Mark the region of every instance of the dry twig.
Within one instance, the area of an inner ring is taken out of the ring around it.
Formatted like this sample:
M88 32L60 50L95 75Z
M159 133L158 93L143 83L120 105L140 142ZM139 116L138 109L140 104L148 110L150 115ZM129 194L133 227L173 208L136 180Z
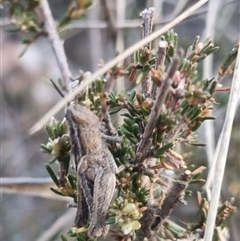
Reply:
M240 74L240 47L239 45L238 54L232 84L227 110L226 116L223 127L222 132L222 136L220 139L221 141L219 145L219 151L217 154L216 171L215 171L213 187L212 192L212 198L210 204L209 212L208 214L205 232L204 241L211 241L214 233L215 222L217 214L218 205L219 203L220 195L223 179L224 172L226 164L227 157L230 140L231 132L234 118L235 114L236 108L238 104L240 89L240 80L239 82Z
M48 35L48 37L51 42L57 61L60 70L65 84L64 88L69 91L70 89L70 82L71 74L67 61L63 46L63 42L60 38L57 32L57 31L52 14L47 0L43 0L39 2L43 13L45 28Z
M142 38L144 38L148 36L152 33L153 23L153 18L155 9L152 7L148 8L150 9L146 9L140 13L140 16L142 16ZM144 75L142 82L142 92L145 96L146 97L150 97L151 95L152 85L153 85L152 81L150 77L150 73L148 72L147 71ZM145 47L145 51L148 51L150 54L151 48L151 42L149 42L143 47Z
M50 190L50 186L51 187L55 186L51 178L33 178L27 177L29 178L25 178L21 177L23 178L1 178L0 181L0 192L3 193L9 193L25 195L35 196L57 200L64 201L68 201L71 200L67 198L59 195L57 195Z
M166 76L162 83L160 88L159 88L156 100L151 110L148 121L146 126L140 143L137 149L137 153L136 162L143 162L148 153L149 148L151 144L151 138L152 132L154 128L156 118L162 107L166 97L168 93L169 88L172 82L172 78L173 78L175 72L176 72L179 60L176 58L173 60Z
M183 200L186 188L188 187L188 184L192 178L192 174L190 171L186 170L181 176L179 180L175 181L170 189L167 193L163 200L161 205L157 204L158 203L150 204L152 203L149 204L147 209L144 213L143 216L140 221L141 223L141 227L137 232L137 239L135 240L139 241L144 240L144 236L150 239L159 231L165 221L167 217L179 201Z

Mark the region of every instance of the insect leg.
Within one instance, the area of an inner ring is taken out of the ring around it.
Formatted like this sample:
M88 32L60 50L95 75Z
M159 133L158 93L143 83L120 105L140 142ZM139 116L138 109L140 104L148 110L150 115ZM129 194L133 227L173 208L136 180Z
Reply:
M114 193L115 187L116 178L114 173L111 170L107 169L101 169L96 176L94 183L93 204L93 211L91 219L89 228L88 229L88 236L91 237L95 237L104 236L107 234L108 228L105 224L105 221L107 213L109 207Z

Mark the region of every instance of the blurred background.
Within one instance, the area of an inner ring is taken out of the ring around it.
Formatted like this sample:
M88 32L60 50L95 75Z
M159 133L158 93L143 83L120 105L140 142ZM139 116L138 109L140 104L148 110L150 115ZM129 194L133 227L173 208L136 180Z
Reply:
M1 30L1 134L1 169L0 177L19 178L43 178L48 176L44 166L49 160L49 156L40 152L40 144L47 142L47 136L44 129L33 135L28 134L30 127L54 105L61 99L49 82L49 78L57 81L60 75L52 48L47 38L41 37L31 45L23 56L18 58L25 46L21 43L22 35L19 33L7 32L8 5L4 5L1 14L2 25ZM80 70L93 72L97 70L101 58L106 62L113 58L117 52L121 52L125 49L141 39L141 18L138 14L147 7L155 6L154 25L154 31L173 19L197 1L189 0L120 0L110 1L95 1L93 5L81 19L71 23L61 37L64 41L64 46L73 77L77 77ZM67 210L65 201L16 193L7 193L2 188L1 192L0 223L0 234L1 240L13 241L52 240L61 239L56 235L62 227L59 223L65 222L63 233L72 225L74 218L74 210ZM208 70L205 65L200 72L203 76L210 77L215 75L220 63L240 37L240 0L210 0L210 4L204 6L174 28L179 35L179 46L184 49L192 43L196 35L200 35L202 39L211 36L220 49L208 63ZM235 205L240 208L240 160L239 156L240 140L240 112L238 108L235 118L229 151L222 194L222 201L235 197ZM228 93L224 92L217 95L217 104L213 115L217 117L214 123L214 137L217 142L223 124L228 97ZM189 206L179 205L172 215L174 219L183 222L190 221L186 218L195 214L197 201L193 194L193 198L187 198ZM188 162L207 166L211 150L204 148L187 149L193 153L189 158ZM49 0L56 21L61 17L71 1L63 0ZM238 241L240 234L240 216L238 212L232 220L229 230L230 234L230 241ZM206 143L206 126L199 131L198 141ZM124 89L130 89L125 79L118 87ZM225 78L221 84L229 87L231 78ZM64 115L63 111L56 116L61 119ZM44 179L47 187L49 181ZM196 190L200 188L196 185Z

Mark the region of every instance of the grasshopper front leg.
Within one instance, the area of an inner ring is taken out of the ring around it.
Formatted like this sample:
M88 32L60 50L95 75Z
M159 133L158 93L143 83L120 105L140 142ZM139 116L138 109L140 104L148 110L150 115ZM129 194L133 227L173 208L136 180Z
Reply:
M105 222L106 216L113 196L114 194L116 179L115 174L111 171L113 170L105 169L100 169L96 176L96 178L94 182L93 205L93 211L92 213L90 225L88 229L88 236L91 237L96 237L105 236L107 233L109 228L108 224L106 227Z

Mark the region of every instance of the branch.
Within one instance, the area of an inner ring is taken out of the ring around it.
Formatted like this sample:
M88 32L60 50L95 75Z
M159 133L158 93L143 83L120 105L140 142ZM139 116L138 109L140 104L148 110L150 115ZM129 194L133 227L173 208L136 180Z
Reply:
M175 181L170 189L167 193L162 202L161 206L158 206L158 204L154 203L149 204L146 211L144 212L143 216L140 220L141 224L141 228L137 231L137 241L144 240L145 237L149 239L151 239L158 232L159 232L163 224L168 216L179 201L182 201L185 194L185 191L188 186L188 185L192 178L192 174L190 171L186 170L181 176L179 180Z
M211 0L208 5L208 10L206 18L206 22L204 38L205 39L210 36L213 40L214 39L216 24L217 17L218 15L219 9L221 9L221 3L220 3L216 5L217 1L215 0ZM210 166L214 163L212 163L214 155L215 143L215 136L214 123L211 121L207 121L203 123L204 133L205 133L206 151L208 163L208 166ZM213 55L211 55L203 61L203 79L210 79L213 75Z
M168 30L172 28L182 21L188 17L195 11L209 1L207 0L200 0L195 4L184 12L162 28L152 33L152 34L133 45L117 56L109 62L102 68L92 74L90 78L85 81L80 85L74 89L71 93L67 94L65 98L60 101L41 118L30 130L31 135L32 134L38 131L45 126L49 119L57 113L63 108L65 107L68 102L72 100L72 98L83 91L86 87L92 83L99 77L106 73L110 69L123 60L128 57L149 42L155 39L164 33Z
M207 219L205 233L204 237L204 241L211 241L213 236L219 201L221 190L226 163L231 134L233 122L237 107L240 93L240 80L239 82L240 74L240 47L239 45L238 54L232 84L227 110L226 116L223 127L221 135L222 135L221 142L219 145L219 151L217 156L216 169L214 177L214 182L212 192L212 199L211 199L209 211Z
M68 91L70 90L70 83L71 73L68 65L67 60L63 46L63 42L60 38L57 31L52 14L47 0L41 0L40 2L40 6L43 12L44 21L45 27L45 29L48 35L48 37L51 42L57 61L64 83L65 84L64 89Z
M112 136L116 136L117 134L117 132L112 123L110 115L108 111L107 98L108 93L107 95L107 93L103 93L100 98L101 106L102 106L103 120L105 122L107 131L107 135Z
M163 104L168 93L168 91L172 81L171 81L173 77L175 72L176 72L179 60L176 58L174 58L168 71L167 75L163 81L158 91L157 97L155 102L151 110L148 121L143 134L142 139L137 149L136 162L143 162L151 145L151 138L153 130L155 125L155 121L158 114L162 108Z
M115 23L113 13L112 13L110 4L109 0L101 0L102 6L104 10L105 16L108 24L108 28L111 35L114 43L116 42L117 34L117 30L115 26Z
M73 199L71 199L57 195L50 190L50 186L51 187L55 186L51 178L33 178L29 177L23 178L25 177L17 178L9 178L5 177L0 179L0 192L3 193L21 194L22 195L36 196L49 199L56 200L65 201L69 201Z
M142 16L142 38L144 38L148 36L152 33L153 21L153 17L155 9L152 7L148 8L150 9L146 9L140 13L140 16ZM147 42L149 43L146 43L144 47L145 47L150 50L151 48L151 42Z
M151 7L148 9L146 9L140 13L140 16L142 16L142 38L144 38L148 36L152 33L153 21L153 19L155 8ZM146 97L150 97L151 95L152 85L153 85L152 81L150 77L149 71L145 73L142 82L142 92L145 96ZM144 44L145 50L146 51L150 51L151 49L151 42L148 42L145 46Z

